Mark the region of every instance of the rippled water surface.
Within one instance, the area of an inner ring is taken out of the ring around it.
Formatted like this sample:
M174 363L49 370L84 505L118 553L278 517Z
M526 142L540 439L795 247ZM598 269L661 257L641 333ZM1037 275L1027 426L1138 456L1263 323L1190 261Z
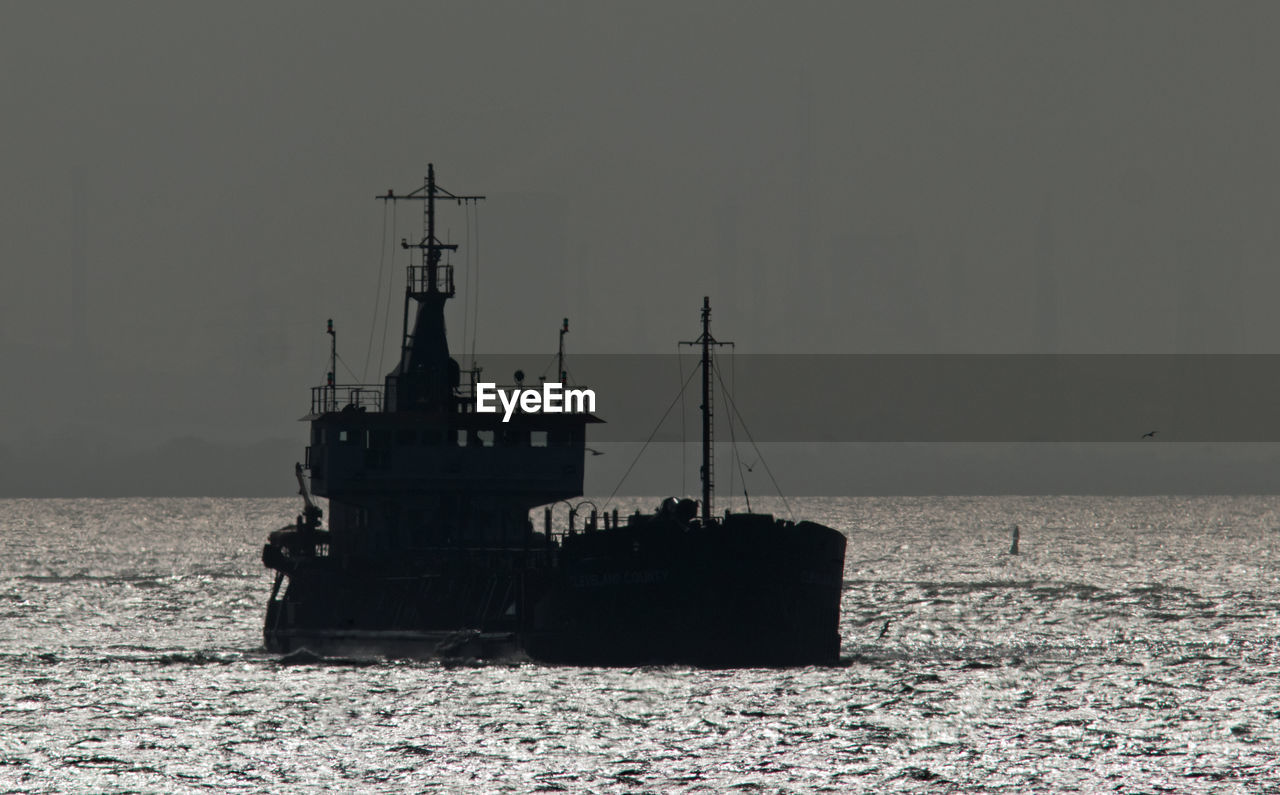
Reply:
M260 620L271 581L258 559L265 532L291 519L298 506L287 500L9 500L0 508L0 792L303 791L890 792L1280 792L1280 544L1280 498L1052 498L820 498L792 501L796 515L830 523L850 536L842 617L846 667L781 670L606 669L383 661L283 665L260 650ZM1021 556L1007 555L1010 525L1022 526Z

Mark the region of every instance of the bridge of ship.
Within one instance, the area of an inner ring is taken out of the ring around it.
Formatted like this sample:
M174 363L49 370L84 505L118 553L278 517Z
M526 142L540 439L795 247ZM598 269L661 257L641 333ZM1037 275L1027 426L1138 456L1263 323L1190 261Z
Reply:
M455 412L387 411L383 384L338 384L312 388L310 413L303 419L312 421L311 437L305 458L316 494L396 492L409 488L417 492L468 491L525 495L535 505L582 494L585 425L603 421L591 414L514 413L506 423L502 412L480 413L475 411L474 378L455 389ZM517 389L522 385L502 385L501 390Z

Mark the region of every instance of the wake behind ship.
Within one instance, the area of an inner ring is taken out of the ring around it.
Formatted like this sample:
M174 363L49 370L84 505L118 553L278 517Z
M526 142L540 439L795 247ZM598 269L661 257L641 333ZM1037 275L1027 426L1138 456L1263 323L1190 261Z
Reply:
M475 410L479 368L464 371L449 352L443 307L456 294L452 268L443 255L457 249L436 236L436 203L483 200L439 188L431 165L423 187L405 195L390 191L380 200L423 202L425 232L419 243L402 242L414 258L407 268L401 358L381 385L336 385L332 368L325 385L311 389L310 444L296 474L306 507L294 524L273 532L263 550L263 563L276 572L263 630L267 649L283 653L305 648L315 653L490 657L520 655L552 663L624 665L677 663L710 666L834 664L840 655L838 628L846 538L829 527L753 513L714 515L712 508L710 306L704 299L702 319L703 500L667 500L651 515L590 514L581 527L553 528L548 506L540 530L529 520L532 509L582 496L587 426L601 421L590 413L484 413ZM310 492L329 499L328 527Z

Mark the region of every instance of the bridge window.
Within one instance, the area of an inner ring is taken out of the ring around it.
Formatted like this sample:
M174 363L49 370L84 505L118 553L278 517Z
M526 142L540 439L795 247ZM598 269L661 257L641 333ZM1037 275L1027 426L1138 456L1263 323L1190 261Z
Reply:
M495 434L493 430L481 430L476 432L477 437L481 446L488 447L494 446Z
M530 431L530 446L535 447L548 447L548 436L547 431Z

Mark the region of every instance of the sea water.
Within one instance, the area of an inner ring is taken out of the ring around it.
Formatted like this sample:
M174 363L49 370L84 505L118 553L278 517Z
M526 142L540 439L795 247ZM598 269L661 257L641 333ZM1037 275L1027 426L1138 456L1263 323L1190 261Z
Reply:
M174 499L0 501L0 792L372 791L513 792L1280 792L1280 497L949 498L809 498L790 501L794 515L830 524L849 536L842 614L843 668L704 670L680 667L610 669L468 662L330 661L289 666L261 649L261 621L272 578L258 558L265 535L297 514L296 500ZM1008 555L1012 525L1021 529L1020 555ZM756 506L788 516L787 505L760 500ZM658 501L623 500L623 514Z

